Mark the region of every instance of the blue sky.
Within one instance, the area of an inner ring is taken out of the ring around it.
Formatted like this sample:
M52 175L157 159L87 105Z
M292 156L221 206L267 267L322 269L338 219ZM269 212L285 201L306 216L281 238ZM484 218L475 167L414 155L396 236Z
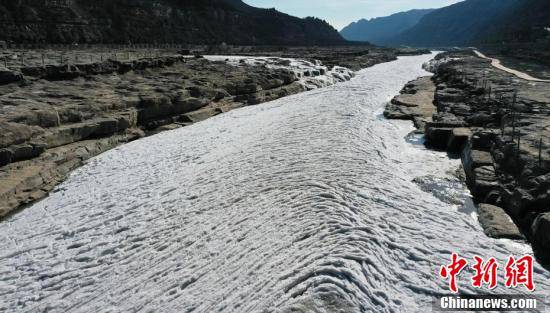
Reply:
M253 6L267 8L275 8L282 12L301 17L314 16L324 19L339 30L350 23L359 19L385 16L402 11L424 8L437 8L446 6L461 1L459 0L245 0L243 1Z

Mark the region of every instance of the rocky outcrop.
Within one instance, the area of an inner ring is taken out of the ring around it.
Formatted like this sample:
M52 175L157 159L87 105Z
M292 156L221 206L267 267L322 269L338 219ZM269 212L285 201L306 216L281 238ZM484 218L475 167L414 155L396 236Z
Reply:
M418 129L424 129L424 125L429 122L436 109L433 103L435 89L435 85L429 76L426 76L407 83L399 95L393 98L384 111L384 116L391 119L399 119L412 120Z
M166 43L207 44L298 45L330 45L347 43L336 30L324 21L314 18L303 19L287 15L272 9L261 9L250 6L239 0L159 0L155 1L115 0L99 0L95 1L81 0L60 1L56 0L0 0L0 19L2 26L0 41L35 44L52 43L70 44L81 43L121 44Z
M471 141L468 141L462 152L462 162L466 177L466 181L474 197L489 203L496 203L499 199L491 192L498 187L498 180L495 172L494 161L490 152L482 150L476 150L477 147L473 146Z
M112 73L123 74L132 71L165 67L186 61L184 56L167 56L165 57L160 57L127 61L118 61L109 59L103 62L82 63L76 64L51 65L39 66L21 67L20 70L23 75L29 77L41 78L48 80L69 80L85 76L105 74L114 74Z
M0 85L14 82L21 81L23 77L20 72L10 70L5 68L6 67L0 67Z
M426 124L425 132L428 145L434 147L460 153L467 183L476 201L500 207L509 215L523 233L532 243L537 256L542 263L550 263L550 228L546 227L550 205L550 122L549 108L550 104L549 84L542 82L529 82L492 67L489 61L478 58L468 51L447 53L439 56L434 78L437 88L434 96L437 112L433 116L433 121Z
M506 212L502 208L488 204L478 204L478 218L487 236L494 238L523 239L524 237Z

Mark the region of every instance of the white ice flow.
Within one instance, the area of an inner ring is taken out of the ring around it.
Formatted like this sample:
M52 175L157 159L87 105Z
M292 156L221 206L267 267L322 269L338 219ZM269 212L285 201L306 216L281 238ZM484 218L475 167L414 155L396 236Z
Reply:
M218 56L211 55L204 58L213 61L222 61L237 66L244 64L256 66L264 66L270 68L277 68L286 69L294 72L300 83L308 90L325 87L341 82L347 81L356 75L352 70L347 68L338 66L334 66L330 68L324 65L318 60L307 60L291 58L267 57L228 56Z
M102 154L78 170L50 196L0 224L0 311L5 312L402 312L430 312L433 296L446 292L448 283L437 276L440 266L449 263L451 251L471 260L475 254L504 262L509 255L519 256L531 251L525 243L486 238L473 215L462 211L456 201L444 201L412 180L428 175L451 179L448 172L457 168L458 160L449 160L444 153L429 151L404 139L412 129L411 122L386 120L380 116L384 105L409 80L425 74L420 65L433 56L405 57L361 71L351 81L230 112L187 127L139 140ZM537 293L549 295L550 275L538 265L535 270ZM464 292L477 293L464 272L458 283ZM505 289L502 283L493 293L527 293L523 288Z

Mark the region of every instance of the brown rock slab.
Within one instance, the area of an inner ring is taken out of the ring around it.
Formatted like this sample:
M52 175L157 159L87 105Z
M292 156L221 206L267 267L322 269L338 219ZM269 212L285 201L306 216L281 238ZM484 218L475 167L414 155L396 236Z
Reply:
M430 77L426 76L427 77L421 77L408 83L403 89L400 94L392 99L391 103L388 104L384 113L385 117L392 119L396 119L415 120L415 118L430 119L436 109L433 103L435 91L435 86ZM420 126L423 124L416 122L415 126Z
M486 235L493 238L524 239L524 237L518 228L506 212L500 207L488 204L480 204L478 207L478 218L480 223L483 228Z
M184 114L184 115L189 121L194 123L202 121L214 116L222 113L222 111L218 109L214 108L204 108L199 110Z

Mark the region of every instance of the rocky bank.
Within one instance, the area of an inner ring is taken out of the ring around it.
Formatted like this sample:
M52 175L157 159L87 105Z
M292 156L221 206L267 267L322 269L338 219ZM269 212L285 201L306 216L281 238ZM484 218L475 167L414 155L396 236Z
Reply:
M351 61L357 68L360 64L371 65L396 58L395 52L370 54L366 51L353 48L353 58L347 49L340 53L331 50L332 66L323 66L320 61L300 61L297 66L293 60L271 57L253 61L227 57L208 58L174 54L137 51L119 53L117 57L112 54L101 54L91 51L81 51L62 62L55 51L25 51L25 62L21 62L22 51L4 51L10 58L6 63L10 69L0 66L0 218L27 204L45 196L74 169L90 158L123 143L141 138L146 135L189 125L238 107L257 104L351 78L352 71L336 66ZM326 52L318 51L318 55L327 56Z
M519 238L523 235L532 243L536 255L543 264L550 264L550 100L550 83L528 81L492 67L489 61L476 57L471 50L439 54L427 67L436 74L432 78L432 85L425 79L410 83L403 91L387 108L386 116L393 118L423 119L425 123L414 123L425 132L426 144L433 148L446 150L462 159L467 184L479 206L479 218L487 234L494 237ZM434 102L418 95L432 92ZM429 111L420 108L429 107L433 103L435 111L430 117ZM415 97L413 106L407 100Z

